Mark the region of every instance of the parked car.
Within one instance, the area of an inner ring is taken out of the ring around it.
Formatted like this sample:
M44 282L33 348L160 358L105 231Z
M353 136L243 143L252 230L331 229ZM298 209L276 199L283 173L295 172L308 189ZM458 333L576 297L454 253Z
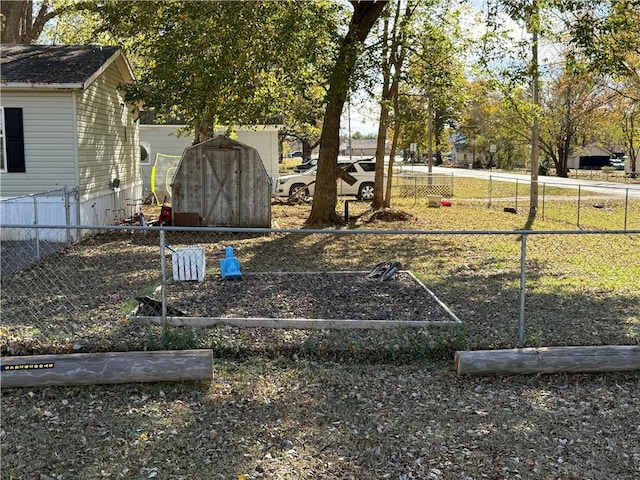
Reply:
M293 151L295 152L290 152L288 155L289 158L303 158L303 152L299 151Z
M624 170L625 166L625 163L623 159L611 159L610 162L611 167L615 168L617 170Z
M319 158L313 158L293 168L294 172L301 173L317 165L318 159Z
M374 194L375 160L371 159L367 159L353 163L342 161L338 161L338 168L342 168L357 180L352 186L342 180L338 180L338 195L354 196L361 200L371 200ZM289 197L299 190L304 189L300 196L305 199L313 196L315 189L315 179L318 166L314 166L301 173L283 176L278 179L276 189L276 196L283 197Z

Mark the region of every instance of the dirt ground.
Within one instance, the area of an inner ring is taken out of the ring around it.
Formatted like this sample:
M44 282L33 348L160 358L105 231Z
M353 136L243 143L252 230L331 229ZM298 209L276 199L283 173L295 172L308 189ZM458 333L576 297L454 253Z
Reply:
M176 282L168 286L168 303L187 316L200 317L291 318L377 320L391 319L409 321L455 322L451 314L424 285L405 271L400 271L383 282L379 276L371 277L369 273L331 272L245 274L240 281L227 281L219 278L208 282Z
M284 358L272 359L216 360L213 384L151 384L3 390L2 395L2 479L80 479L107 478L138 479L420 479L510 479L633 480L640 476L640 376L636 374L519 376L502 378L461 378L451 371L449 364L366 364L355 362L314 362Z
M211 348L215 353L212 383L137 384L1 389L0 474L1 480L135 479L330 479L461 480L495 479L632 480L640 477L640 373L570 374L464 378L454 372L452 353L459 348L503 348L514 344L514 314L503 307L517 302L517 290L506 286L514 274L498 255L489 262L462 241L421 243L436 252L422 268L452 266L445 283L429 283L463 319L464 324L438 330L406 329L378 332L277 330L218 327L207 330L171 329L168 340L173 348ZM43 272L53 269L80 285L75 323L64 334L78 333L77 340L4 342L3 354L159 348L160 330L124 319L122 307L157 275L157 243L148 238L105 238L48 258L47 270L38 266L3 284L3 312L22 320L35 305L45 314L55 312L46 298L28 304L22 299ZM314 306L317 315L332 318L356 315L358 310L346 308L363 294L384 295L386 303L357 301L364 315L386 317L385 307L406 308L405 319L421 318L406 297L425 293L401 275L391 284L373 284L361 276L343 284L339 301L331 302L322 292L328 282L337 285L331 275L319 276L310 282L284 275L263 282L188 284L170 286L171 305L194 314L247 315L274 315L255 299L264 298L268 286L278 291L295 284L295 298L271 298L267 308L300 316ZM530 292L527 308L544 313L528 325L531 338L542 344L620 344L634 340L636 325L622 321L638 314L631 311L637 299L631 288L616 295L601 287L556 297L545 291ZM286 249L284 268L305 260L313 270L326 261L342 260L349 245L333 252L327 243L279 242L269 251L259 239L237 239L250 267L270 271L272 265L258 266ZM374 247L362 264L392 252L405 263L418 264L415 239L394 239L388 250ZM308 210L290 207L279 219L282 228L299 226ZM217 298L235 295L245 302L211 304L212 295L202 295L201 288L215 288ZM380 226L363 212L353 211L358 224ZM619 255L611 244L600 255L611 264ZM539 250L571 251L564 245L539 243ZM95 258L114 262L96 277ZM573 271L567 265L557 281L572 281ZM546 264L531 261L536 273L545 273ZM211 242L212 251L222 250L226 239ZM2 328L10 333L14 325L3 320ZM42 332L54 327L44 323L37 325ZM403 216L403 221L418 222L422 220ZM628 264L634 256L619 259Z

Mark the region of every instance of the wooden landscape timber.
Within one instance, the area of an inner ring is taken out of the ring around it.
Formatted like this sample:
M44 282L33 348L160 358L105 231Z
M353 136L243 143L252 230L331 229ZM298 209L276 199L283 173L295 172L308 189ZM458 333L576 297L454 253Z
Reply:
M173 316L167 318L167 323L174 327L187 326L204 328L222 325L240 327L251 327L297 329L382 329L403 327L420 328L433 326L456 325L462 323L457 318L447 321L413 320L379 320L357 319L324 319L302 318L265 318L225 317L201 317ZM129 316L131 320L160 325L166 324L160 316Z
M640 346L634 345L622 345L620 346L569 346L547 347L500 350L458 351L455 355L455 367L459 375L485 376L546 373L545 374L565 372L572 373L631 371L640 370Z
M211 381L213 377L213 354L211 349L203 350L90 353L1 357L0 362L0 384L2 388L13 387L58 386L149 382L186 381Z

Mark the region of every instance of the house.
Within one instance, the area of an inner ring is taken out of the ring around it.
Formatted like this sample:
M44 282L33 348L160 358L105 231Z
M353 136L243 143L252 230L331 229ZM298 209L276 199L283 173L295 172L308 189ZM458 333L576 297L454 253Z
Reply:
M66 210L67 223L89 225L112 223L116 211L124 208L126 199L138 198L143 194L139 163L139 140L136 107L127 103L121 86L134 80L131 68L123 53L116 47L78 46L1 45L0 106L2 126L2 158L0 172L0 195L4 198L29 196L24 203L33 203L33 195L40 192L61 191L67 187L73 187L76 193L71 200L72 205L64 205L48 215L41 211L36 224L63 224L59 210ZM2 202L2 223L11 224L14 211Z
M154 191L160 203L166 196L171 199L171 192L169 188L172 176L185 149L193 145L193 134L185 134L186 125L180 124L157 124L140 122L140 153L141 173L145 191ZM237 141L254 148L258 151L268 175L275 185L275 180L279 175L279 151L278 134L280 126L276 125L259 125L254 127L244 126L235 128L235 137ZM224 134L221 128L216 134Z
M451 161L453 165L458 166L467 167L467 165L476 165L479 161L481 165L487 163L484 153L478 151L473 142L467 136L460 132L456 132L449 138L453 146L451 154Z
M349 144L348 142L341 146L340 153L341 155L346 156L350 155L358 157L372 157L376 155L377 145L377 139L351 139L351 154L349 151ZM389 155L389 142L385 141L385 155Z
M610 166L610 161L614 156L615 153L599 145L592 144L590 145L573 149L569 154L567 161L567 167L570 169L576 169L599 170L604 166Z

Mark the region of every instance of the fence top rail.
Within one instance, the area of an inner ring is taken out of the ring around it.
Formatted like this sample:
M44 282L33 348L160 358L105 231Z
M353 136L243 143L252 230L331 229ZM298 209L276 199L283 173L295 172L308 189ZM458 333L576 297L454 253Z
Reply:
M79 188L77 186L69 187L67 186L62 188L49 190L47 191L34 193L11 197L4 198L0 199L0 203L15 200L26 198L30 198L48 195L55 193L74 192Z
M567 187L575 189L579 187L595 187L604 189L621 190L634 190L640 188L640 186L636 186L632 184L626 184L618 183L620 184L586 183L580 183L579 177L575 183L568 183L552 181L545 182L544 179L538 178L537 182L538 184L561 187ZM489 174L486 178L489 180L494 180L503 181L511 183L522 180L526 183L532 183L530 176L522 174L523 179L505 176ZM516 176L521 174L512 174ZM477 179L481 180L483 179L478 177Z
M0 224L0 228L15 229L50 229L73 230L93 230L134 231L149 232L147 231L218 233L248 233L271 234L319 234L342 235L594 235L625 234L629 235L640 234L640 229L624 230L529 230L522 229L506 230L392 230L314 229L295 229L228 227L189 227L157 226L128 226L106 225L78 225L74 226L60 225L40 225Z

